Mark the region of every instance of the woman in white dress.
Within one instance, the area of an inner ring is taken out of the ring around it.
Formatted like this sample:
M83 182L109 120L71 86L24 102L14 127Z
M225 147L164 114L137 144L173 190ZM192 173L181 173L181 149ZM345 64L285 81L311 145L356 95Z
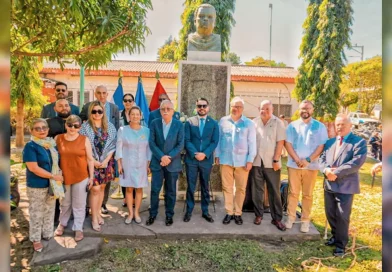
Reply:
M152 154L148 144L149 136L149 128L140 125L142 113L139 107L135 106L131 108L130 115L130 122L128 126L121 127L118 131L116 149L116 159L118 163L118 171L120 176L119 180L122 187L126 187L126 200L129 213L125 221L126 224L130 224L134 218L134 221L138 224L142 222L139 212L143 193L143 188L148 187L148 180L149 166ZM136 190L135 209L133 212L133 190Z

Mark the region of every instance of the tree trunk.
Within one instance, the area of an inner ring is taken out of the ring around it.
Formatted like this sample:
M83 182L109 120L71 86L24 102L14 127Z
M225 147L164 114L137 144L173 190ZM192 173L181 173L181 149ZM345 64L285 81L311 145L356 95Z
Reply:
M17 99L17 105L16 124L16 147L20 147L19 148L24 146L24 106L25 102L23 97L21 97Z

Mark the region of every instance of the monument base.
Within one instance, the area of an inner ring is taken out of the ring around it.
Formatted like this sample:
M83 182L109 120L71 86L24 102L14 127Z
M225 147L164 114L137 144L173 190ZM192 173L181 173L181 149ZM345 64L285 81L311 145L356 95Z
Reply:
M187 51L187 60L190 61L201 61L220 62L221 60L221 52L217 52L201 51Z

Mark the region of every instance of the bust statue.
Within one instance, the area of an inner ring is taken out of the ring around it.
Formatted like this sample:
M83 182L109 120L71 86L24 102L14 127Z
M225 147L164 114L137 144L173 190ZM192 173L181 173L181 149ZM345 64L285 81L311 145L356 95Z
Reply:
M196 28L196 32L192 33L188 35L188 51L200 51L221 52L221 40L220 35L212 33L215 26L216 12L215 8L209 4L202 4L195 10L194 17L194 21Z

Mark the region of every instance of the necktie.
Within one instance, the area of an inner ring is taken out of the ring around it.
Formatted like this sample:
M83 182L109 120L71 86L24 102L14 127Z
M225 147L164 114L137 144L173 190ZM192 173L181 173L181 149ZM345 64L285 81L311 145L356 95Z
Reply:
M344 137L340 137L340 141L339 146L341 146L343 142Z
M204 121L205 123L205 119L204 118L200 118L200 127L199 125L200 136L202 136L205 124Z

